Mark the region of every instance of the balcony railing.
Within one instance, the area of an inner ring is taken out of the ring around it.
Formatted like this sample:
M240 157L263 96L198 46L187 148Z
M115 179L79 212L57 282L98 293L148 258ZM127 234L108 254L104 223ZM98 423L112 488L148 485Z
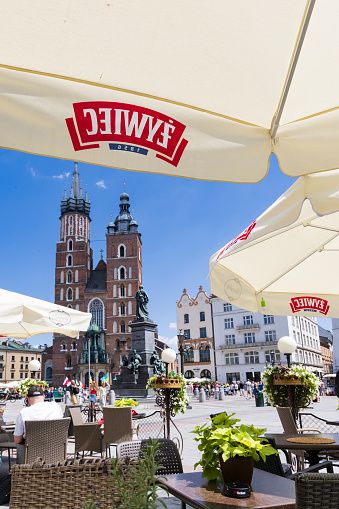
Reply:
M260 330L260 326L257 322L256 324L245 324L237 326L236 328L238 331L247 330Z
M216 346L216 350L232 349L242 349L246 348L246 349L250 348L265 347L269 349L273 348L271 347L276 347L278 343L277 339L276 341L262 341L249 343L245 343L227 344L221 345L217 347Z

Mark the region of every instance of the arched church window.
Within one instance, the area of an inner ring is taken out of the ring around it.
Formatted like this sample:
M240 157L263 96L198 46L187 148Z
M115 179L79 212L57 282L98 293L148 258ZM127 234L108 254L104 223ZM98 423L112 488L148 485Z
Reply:
M73 276L72 271L68 271L67 274L67 283L72 283L73 279Z
M71 288L70 287L67 291L67 299L68 301L72 301L73 299L73 292Z
M121 328L121 333L125 333L126 331L125 324L126 323L122 322L121 323L120 330Z
M123 303L121 303L120 308L120 312L121 316L125 316L126 311L125 306L125 304Z
M72 257L73 256L69 255L67 257L67 266L72 266Z
M122 285L120 287L120 297L124 297L125 295L125 287L126 286Z
M71 215L69 219L69 224L72 225L73 225L73 218Z
M71 356L68 356L67 358L66 365L68 368L72 367L72 365Z
M89 311L92 315L92 318L91 323L95 322L99 327L104 328L104 312L103 305L102 301L98 299L93 299L95 300L92 300L89 307Z
M123 280L125 279L125 268L123 267L121 268L120 269L120 279Z
M125 257L125 246L121 245L123 246L120 246L119 251L119 256L121 257Z
M80 217L80 226L83 226L83 217Z
M68 246L68 250L71 251L73 250L73 241L71 240L69 240Z

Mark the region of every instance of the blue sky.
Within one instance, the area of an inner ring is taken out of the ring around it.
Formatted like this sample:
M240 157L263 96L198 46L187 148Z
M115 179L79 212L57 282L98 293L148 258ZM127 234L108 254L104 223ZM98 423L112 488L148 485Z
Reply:
M78 169L84 190L86 183L91 202L91 244L94 254L94 267L100 259L100 249L105 249L106 228L113 215L113 221L119 212L119 198L125 183L134 217L138 222L143 244L143 284L150 298L149 306L150 316L159 326L159 335L175 347L176 332L176 302L185 287L191 296L196 294L201 284L209 294L208 266L209 258L212 254L237 235L279 197L296 180L286 176L280 171L276 158L272 157L268 176L259 184L233 184L197 181L165 176L124 171L79 163ZM68 196L74 166L73 162L49 158L0 149L2 224L2 243L0 254L2 288L50 301L54 301L54 275L56 242L59 238L59 226L60 204L65 182ZM51 335L31 337L30 344L51 343ZM331 328L331 319L322 319L319 323L327 329Z

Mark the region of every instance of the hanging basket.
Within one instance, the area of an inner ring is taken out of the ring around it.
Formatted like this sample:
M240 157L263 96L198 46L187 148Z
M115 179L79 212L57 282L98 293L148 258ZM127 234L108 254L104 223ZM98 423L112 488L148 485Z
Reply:
M305 385L305 382L304 382L299 378L295 376L291 375L291 376L286 375L274 374L273 377L273 385Z
M182 384L181 380L179 379L171 378L167 378L160 382L155 382L154 387L159 389L172 388L176 389L181 388Z

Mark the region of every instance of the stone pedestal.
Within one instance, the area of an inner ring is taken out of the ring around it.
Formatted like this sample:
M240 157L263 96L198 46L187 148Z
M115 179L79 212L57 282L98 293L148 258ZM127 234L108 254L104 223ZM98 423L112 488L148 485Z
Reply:
M121 374L117 376L117 380L112 382L111 389L113 389L119 397L148 397L153 395L153 390L146 389L146 385L149 378L154 376L154 368L150 363L150 359L155 349L155 334L157 331L157 325L150 320L139 320L129 323L132 330L132 353L135 349L142 359L142 362L136 375L132 374L125 366L122 367Z

